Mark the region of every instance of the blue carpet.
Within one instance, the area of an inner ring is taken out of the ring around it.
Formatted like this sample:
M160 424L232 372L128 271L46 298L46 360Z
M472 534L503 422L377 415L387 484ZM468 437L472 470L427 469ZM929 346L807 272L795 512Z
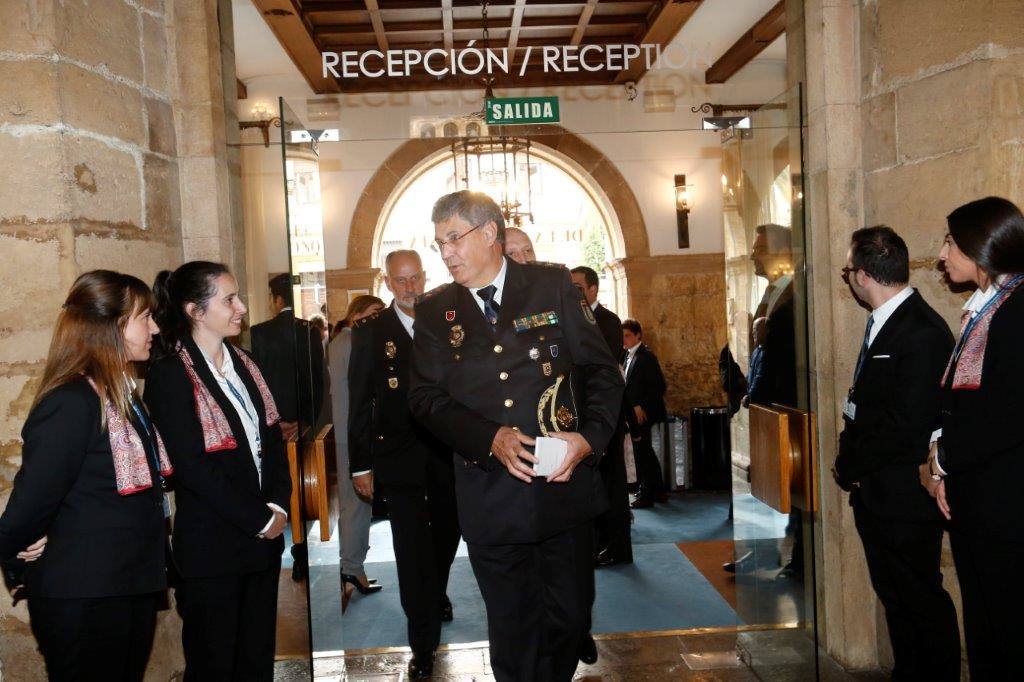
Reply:
M596 572L597 597L593 613L593 633L604 633L729 626L742 622L732 608L674 543L709 540L770 538L783 537L786 517L771 511L748 495L735 498L735 523L728 521L729 493L695 493L671 494L669 504L635 511L633 528L634 564L603 569ZM320 652L407 645L406 624L401 606L388 522L377 522L371 527L371 549L366 566L367 574L379 580L385 590L372 596L354 595L345 616L341 616L337 540L310 543L311 595L314 650ZM455 620L442 629L442 644L486 641L486 612L463 543L451 571L448 593L454 606ZM752 576L740 577L741 589L757 589L744 579ZM778 543L766 541L765 554Z

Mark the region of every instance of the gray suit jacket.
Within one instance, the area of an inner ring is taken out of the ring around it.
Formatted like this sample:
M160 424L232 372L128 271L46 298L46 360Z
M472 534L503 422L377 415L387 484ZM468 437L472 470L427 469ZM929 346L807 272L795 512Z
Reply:
M348 369L351 352L352 332L348 327L341 330L328 345L328 364L330 383L331 416L335 427L335 445L339 466L339 481L347 475L349 458L348 453L347 425L348 421L349 403ZM344 472L340 467L344 463Z

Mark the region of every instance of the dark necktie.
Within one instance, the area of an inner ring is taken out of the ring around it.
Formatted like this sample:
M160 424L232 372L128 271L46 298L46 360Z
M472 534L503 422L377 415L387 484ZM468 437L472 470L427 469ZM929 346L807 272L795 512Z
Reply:
M868 353L870 336L874 321L873 315L870 315L868 320L859 356L857 362L854 375L853 383L856 384L858 378Z
M476 293L484 303L484 314L493 329L496 325L500 308L500 304L493 299L498 288L492 284L478 290Z

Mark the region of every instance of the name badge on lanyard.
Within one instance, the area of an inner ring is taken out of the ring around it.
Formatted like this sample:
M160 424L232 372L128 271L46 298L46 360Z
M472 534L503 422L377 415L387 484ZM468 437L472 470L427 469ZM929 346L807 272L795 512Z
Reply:
M843 413L846 417L852 421L855 421L856 411L856 406L848 397L844 399L843 406Z

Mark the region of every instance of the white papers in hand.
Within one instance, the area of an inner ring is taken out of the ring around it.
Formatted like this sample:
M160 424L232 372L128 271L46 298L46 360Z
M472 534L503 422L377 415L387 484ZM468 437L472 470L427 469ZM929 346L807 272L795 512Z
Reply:
M567 454L567 442L556 438L546 437L537 437L535 447L535 455L540 461L534 465L534 470L538 476L547 477L560 467Z

